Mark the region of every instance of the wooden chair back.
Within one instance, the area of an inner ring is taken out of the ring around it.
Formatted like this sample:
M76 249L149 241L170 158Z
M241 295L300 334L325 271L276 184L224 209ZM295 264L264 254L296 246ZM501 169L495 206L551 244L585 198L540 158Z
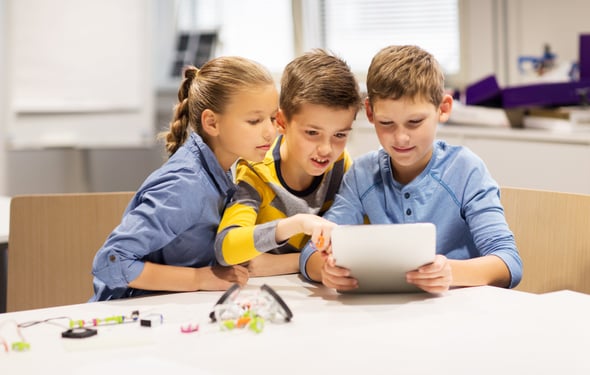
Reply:
M541 293L567 289L590 294L590 195L577 194L508 187L501 187L501 201L504 207L507 221L515 236L516 243L523 261L523 280L515 289L530 292Z
M116 192L108 193L22 195L13 197L11 203L8 253L7 312L87 302L93 293L91 268L94 256L112 230L120 223L125 208L133 196L133 192Z

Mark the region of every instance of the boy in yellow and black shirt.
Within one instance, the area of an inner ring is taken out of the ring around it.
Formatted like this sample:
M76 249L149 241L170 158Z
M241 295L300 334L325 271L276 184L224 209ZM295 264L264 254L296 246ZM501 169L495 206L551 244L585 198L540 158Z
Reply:
M322 50L314 50L295 59L285 68L281 82L280 102L276 122L280 134L263 162L255 163L242 160L237 164L236 175L238 189L233 200L226 208L219 227L215 245L216 258L221 265L239 264L247 262L251 276L264 276L299 272L299 252L309 239L309 234L316 239L322 229L333 225L319 216L329 208L340 185L343 175L353 162L345 150L346 143L361 102L358 85L348 65L340 59Z

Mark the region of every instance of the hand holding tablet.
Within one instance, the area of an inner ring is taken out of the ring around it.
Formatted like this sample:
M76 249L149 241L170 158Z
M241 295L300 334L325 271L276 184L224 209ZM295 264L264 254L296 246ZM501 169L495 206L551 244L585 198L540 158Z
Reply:
M422 290L406 281L406 273L434 261L436 250L436 229L433 223L413 223L410 224L339 225L332 229L331 238L331 244L332 256L336 265L350 270L350 275L358 281L358 288L351 290L338 290L343 293L385 293L418 292Z

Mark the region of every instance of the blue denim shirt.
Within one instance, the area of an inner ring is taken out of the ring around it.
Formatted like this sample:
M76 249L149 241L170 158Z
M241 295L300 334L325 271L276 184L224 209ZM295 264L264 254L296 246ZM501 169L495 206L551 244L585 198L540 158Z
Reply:
M430 222L436 225L436 252L452 259L465 259L494 254L505 262L511 274L511 288L517 285L522 277L522 263L516 247L513 235L506 223L498 186L481 159L465 147L449 145L443 141L435 141L432 158L422 173L405 186L394 180L389 155L382 149L371 152L358 158L346 175L334 203L324 217L338 224L362 224L366 218L373 224ZM313 249L307 244L300 257L300 271L308 279L305 268Z
M128 206L120 223L109 236L103 246L98 251L93 262L94 288L95 295L89 301L105 300L133 296L149 292L128 288L128 283L138 277L146 262L179 266L200 267L212 265L214 261L214 241L218 225L226 203L236 189L230 173L222 169L212 151L197 134L192 133L190 137L164 165L152 173L143 183Z

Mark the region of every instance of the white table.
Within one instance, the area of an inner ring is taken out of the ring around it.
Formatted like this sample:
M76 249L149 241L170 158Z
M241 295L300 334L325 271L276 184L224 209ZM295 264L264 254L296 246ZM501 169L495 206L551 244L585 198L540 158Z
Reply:
M537 295L491 287L455 289L440 297L423 294L359 296L344 296L322 287L304 282L294 275L280 277L251 279L244 293L254 293L262 283L267 283L281 295L294 313L293 322L280 324L267 323L263 332L257 334L248 330L220 331L219 326L208 321L208 315L221 292L182 293L0 314L0 335L11 342L18 340L11 320L19 322L65 316L75 319L87 319L125 314L138 309L143 316L150 313L164 314L164 324L155 328L142 327L136 323L99 327L97 336L84 339L62 339L59 334L65 328L43 323L22 330L23 334L31 345L31 351L0 353L0 373L31 374L49 370L65 374L145 373L236 374L262 374L275 373L298 374L332 373L359 374L589 374L590 366L587 360L590 331L590 296L567 291L543 295ZM189 334L179 332L185 322L200 322L201 331Z

